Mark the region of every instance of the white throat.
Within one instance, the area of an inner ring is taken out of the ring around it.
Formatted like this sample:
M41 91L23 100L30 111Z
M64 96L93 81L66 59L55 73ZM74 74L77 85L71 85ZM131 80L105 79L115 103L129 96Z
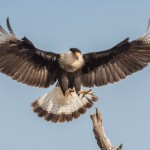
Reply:
M64 53L64 59L66 64L72 64L77 61L79 61L74 57L73 56L71 52L66 52L68 53Z
M60 66L64 69L69 72L73 72L80 69L84 64L84 60L81 53L81 56L80 54L78 61L74 56L73 58L72 52L69 51L69 52L62 53L60 59L59 60Z

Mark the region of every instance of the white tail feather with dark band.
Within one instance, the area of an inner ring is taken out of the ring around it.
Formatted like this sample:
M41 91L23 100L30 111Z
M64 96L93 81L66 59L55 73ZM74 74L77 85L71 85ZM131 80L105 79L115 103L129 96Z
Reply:
M61 122L70 121L74 118L78 118L79 116L87 111L87 108L89 108L93 106L93 102L94 102L98 100L98 97L94 95L93 94L89 89L89 91L85 91L81 90L79 96L74 90L72 91L68 90L65 96L63 94L59 86L56 86L53 90L48 93L47 93L32 103L33 111L38 114L39 117L44 117L45 120L55 122Z

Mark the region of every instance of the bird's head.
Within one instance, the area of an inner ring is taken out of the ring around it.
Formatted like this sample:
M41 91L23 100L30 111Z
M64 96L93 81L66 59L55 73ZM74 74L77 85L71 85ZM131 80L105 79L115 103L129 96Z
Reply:
M77 60L79 60L79 59L81 55L81 51L79 49L75 48L70 48L71 53L73 58Z
M61 67L62 68L69 72L73 72L77 70L81 69L85 62L83 56L84 55L82 55L80 50L76 48L70 48L69 51L65 52L61 54L59 59L59 63Z
M65 64L66 66L66 64L73 67L78 67L82 65L84 61L83 58L83 57L80 50L76 48L70 48L69 51L62 53L60 59L60 64Z

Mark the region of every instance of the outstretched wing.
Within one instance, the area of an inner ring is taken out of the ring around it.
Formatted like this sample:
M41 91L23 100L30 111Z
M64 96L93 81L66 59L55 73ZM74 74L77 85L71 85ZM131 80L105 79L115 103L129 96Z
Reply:
M85 64L82 70L82 76L81 81L83 86L87 87L100 86L105 85L109 83L113 83L125 78L126 76L131 74L137 71L142 69L146 66L147 66L150 61L150 34L148 34L142 36L136 40L135 40L131 42L127 41L129 40L128 38L124 40L114 47L108 50L97 52L88 53L83 55L85 62Z
M28 85L39 87L47 87L51 85L52 84L54 84L57 79L57 69L59 54L57 54L50 52L46 52L38 49L25 37L21 40L16 37L10 25L9 20L7 17L7 25L9 32L8 34L0 25L0 72L1 72L9 76L13 79Z

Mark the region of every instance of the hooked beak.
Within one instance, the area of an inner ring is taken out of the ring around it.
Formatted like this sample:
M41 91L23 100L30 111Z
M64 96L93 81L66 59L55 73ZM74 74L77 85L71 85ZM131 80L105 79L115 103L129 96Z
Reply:
M74 54L75 59L79 61L79 59L80 53L77 52L75 53Z

